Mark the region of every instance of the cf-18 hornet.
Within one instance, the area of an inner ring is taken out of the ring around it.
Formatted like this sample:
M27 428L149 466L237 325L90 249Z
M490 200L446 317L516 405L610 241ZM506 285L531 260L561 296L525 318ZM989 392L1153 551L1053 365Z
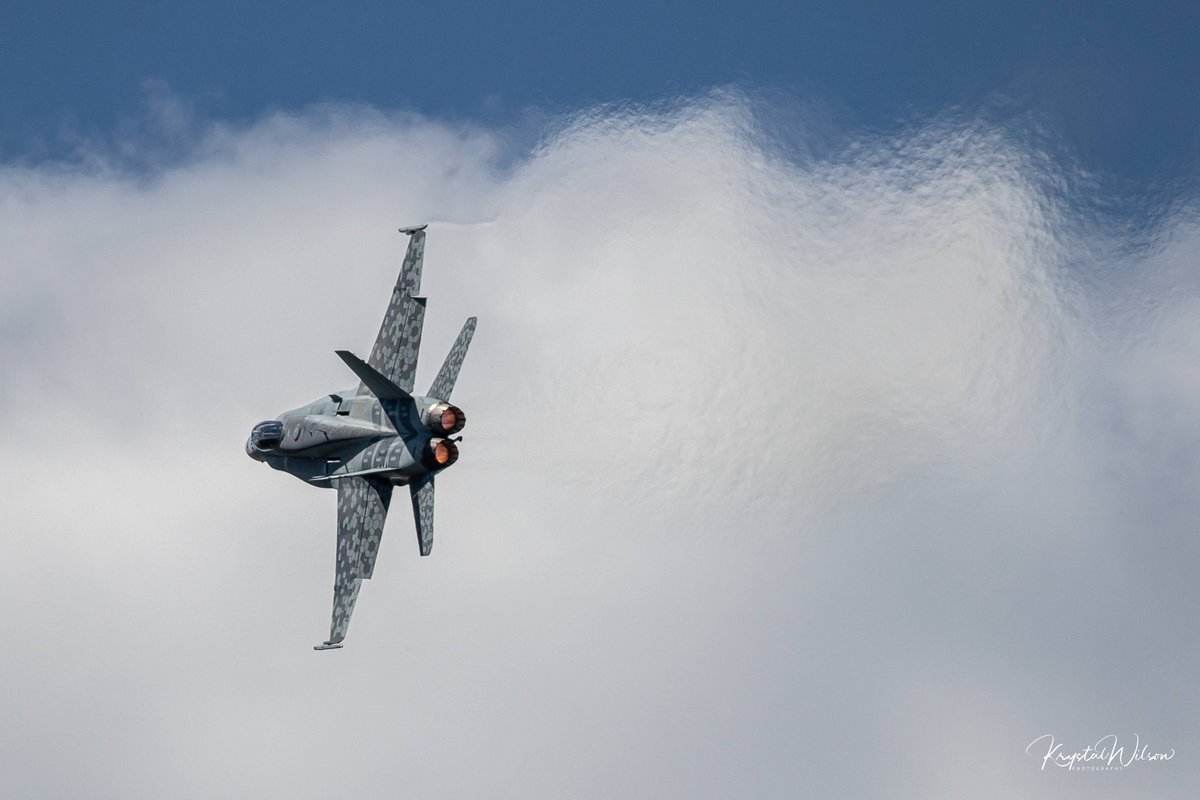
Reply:
M426 226L401 229L409 237L406 255L370 357L366 363L349 351L335 351L361 382L355 389L329 394L311 403L254 426L244 449L251 458L300 478L309 485L337 489L337 541L332 618L329 638L314 650L342 648L362 580L371 578L394 488L403 485L409 491L421 557L432 550L435 476L457 462L465 414L449 401L476 325L476 317L468 318L430 388L424 395L413 395L416 364L421 343L426 301L420 294Z

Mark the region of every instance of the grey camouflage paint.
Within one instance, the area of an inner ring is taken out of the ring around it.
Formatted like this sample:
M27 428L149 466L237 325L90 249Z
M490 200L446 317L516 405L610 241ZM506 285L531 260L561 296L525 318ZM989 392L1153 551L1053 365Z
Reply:
M465 323L431 387L427 394L431 397L448 401L456 383L459 372L475 331L477 318L471 316Z
M333 393L300 408L280 414L271 424L283 423L283 435L279 442L254 444L253 435L245 447L249 456L316 486L338 489L338 525L333 606L329 639L318 650L340 647L349 625L362 580L372 577L394 486L408 485L420 554L427 557L433 548L434 475L444 469L428 457L438 439L422 421L423 412L435 403L449 399L476 327L476 317L467 319L427 396L411 396L423 325L426 299L419 297L425 238L423 229L401 229L411 236L406 255L367 367L354 354L338 351L351 367L386 396L380 399L361 382L356 390Z
M419 230L411 234L404 262L368 362L375 369L407 392L412 392L423 327L426 300L419 296L423 264L425 231ZM359 394L367 393L366 388L360 385Z
M338 528L334 595L330 635L325 645L338 644L345 638L362 579L369 579L372 575L392 494L392 485L376 478L351 477L338 480Z
M409 486L415 521L417 537L421 556L430 556L433 544L434 484L434 477L431 472L412 482Z
M393 489L391 483L372 477L351 477L338 480L338 538L337 571L350 577L368 579L372 577L374 566Z

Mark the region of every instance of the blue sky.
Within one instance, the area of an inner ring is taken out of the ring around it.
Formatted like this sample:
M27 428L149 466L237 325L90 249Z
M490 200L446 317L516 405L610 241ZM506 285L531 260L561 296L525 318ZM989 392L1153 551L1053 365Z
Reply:
M6 4L0 27L0 153L7 160L64 156L77 136L100 137L142 113L145 81L160 81L213 118L246 120L272 109L294 110L321 101L358 101L448 118L509 119L530 107L552 111L570 110L598 102L651 101L729 84L778 91L827 110L840 124L886 129L952 108L989 109L1004 119L1030 114L1077 158L1134 190L1195 168L1200 136L1200 5L1193 2L1117 3L971 2L878 3L819 0L815 2L503 3L213 3L59 2Z

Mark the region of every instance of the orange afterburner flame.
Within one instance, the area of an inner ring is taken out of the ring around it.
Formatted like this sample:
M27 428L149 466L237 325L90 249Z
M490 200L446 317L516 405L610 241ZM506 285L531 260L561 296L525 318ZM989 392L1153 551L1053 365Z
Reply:
M465 425L466 417L463 411L457 407L441 401L428 407L423 414L424 424L434 433L440 435L451 435L462 430Z
M440 469L451 465L456 462L459 456L459 451L457 446L453 441L444 439L435 438L430 440L426 448L423 460L427 467L431 469Z

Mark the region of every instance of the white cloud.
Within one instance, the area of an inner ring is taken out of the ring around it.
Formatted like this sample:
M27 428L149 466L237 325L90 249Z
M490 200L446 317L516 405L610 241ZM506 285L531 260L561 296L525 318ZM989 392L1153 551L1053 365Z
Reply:
M602 110L563 126L526 161L508 166L502 133L359 109L273 116L243 130L214 126L179 163L134 176L112 169L9 168L0 173L0 382L4 537L0 537L0 600L9 613L0 768L20 796L703 796L1115 796L1130 791L1179 797L1198 777L1183 754L1195 750L1197 506L1197 231L1179 212L1145 255L1133 255L1050 190L1058 179L1015 140L976 125L938 124L899 140L856 139L822 157L792 155L759 126L765 112L719 96L656 112ZM344 652L312 654L329 618L333 546L333 498L246 459L240 447L252 423L352 382L332 349L369 350L404 244L396 226L431 220L424 285L430 299L420 383L428 381L465 315L479 314L481 326L455 396L471 416L461 461L440 485L436 555L419 560L404 508L392 515L375 579L365 586ZM1139 733L1182 754L1113 778L1044 775L1023 747L1046 731L1063 738Z

